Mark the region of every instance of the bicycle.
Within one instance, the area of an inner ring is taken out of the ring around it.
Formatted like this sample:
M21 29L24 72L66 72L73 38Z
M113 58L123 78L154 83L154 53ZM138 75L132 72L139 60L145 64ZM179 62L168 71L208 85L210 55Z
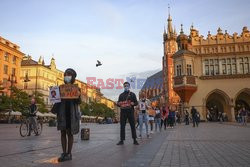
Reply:
M29 132L33 132L34 134L38 136L39 135L41 135L43 127L43 124L41 120L37 120L36 124L37 128L38 129L34 129L33 125L34 124L30 123L29 117L26 117L22 122L19 130L20 134L22 137L26 137L27 136Z

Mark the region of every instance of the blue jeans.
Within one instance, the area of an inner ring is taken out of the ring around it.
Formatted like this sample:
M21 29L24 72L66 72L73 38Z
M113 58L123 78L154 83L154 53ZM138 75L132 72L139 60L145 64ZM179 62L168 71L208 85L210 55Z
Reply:
M142 131L143 123L145 123L146 129L146 133L148 136L148 115L145 113L139 113L139 120L140 130L139 128L140 132L140 135L142 135Z
M157 125L159 128L160 131L161 129L161 118L155 118L155 131L157 131Z

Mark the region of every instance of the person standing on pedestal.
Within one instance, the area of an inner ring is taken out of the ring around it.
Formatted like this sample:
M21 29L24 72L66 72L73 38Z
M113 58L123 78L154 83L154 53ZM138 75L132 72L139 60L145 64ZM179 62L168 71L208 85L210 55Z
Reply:
M133 143L136 145L140 145L139 144L136 139L137 138L136 133L135 125L134 112L134 107L139 104L138 103L137 99L135 94L128 89L130 89L130 85L128 82L124 82L123 87L124 85L124 92L119 95L118 104L118 105L121 109L120 118L120 141L116 144L118 145L122 145L124 144L125 136L125 129L127 118L128 120L131 128L132 136L132 137L134 141Z

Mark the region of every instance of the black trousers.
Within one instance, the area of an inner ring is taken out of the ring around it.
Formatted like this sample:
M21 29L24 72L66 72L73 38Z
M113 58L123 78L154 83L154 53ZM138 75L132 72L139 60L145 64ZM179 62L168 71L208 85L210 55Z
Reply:
M120 138L121 140L125 140L125 128L127 120L128 119L131 129L132 134L132 138L135 139L137 138L136 133L135 124L134 111L132 110L121 110L120 117Z
M197 117L192 117L193 125L194 128L196 124L197 128L198 126L199 122Z
M164 129L166 129L167 122L167 118L166 117L163 121L161 118L161 129L163 124L164 122Z

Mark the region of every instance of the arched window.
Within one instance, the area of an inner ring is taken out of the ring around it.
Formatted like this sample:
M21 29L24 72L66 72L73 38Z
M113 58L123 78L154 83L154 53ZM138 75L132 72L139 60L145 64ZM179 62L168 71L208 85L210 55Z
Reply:
M187 74L188 76L192 75L192 66L189 64L187 64Z

